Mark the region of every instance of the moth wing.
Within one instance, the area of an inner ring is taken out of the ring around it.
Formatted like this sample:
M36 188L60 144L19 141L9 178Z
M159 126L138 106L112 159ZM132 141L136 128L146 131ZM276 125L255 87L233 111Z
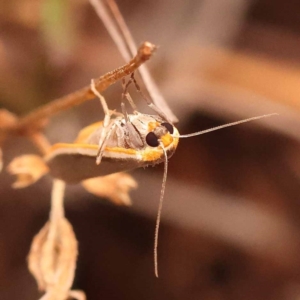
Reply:
M101 121L92 124L84 128L80 131L79 132L76 139L75 139L74 143L79 144L84 144L90 136L93 133L98 129L99 129L103 126L103 122Z
M106 175L119 172L128 171L140 167L145 166L145 161L138 159L138 152L131 149L116 148L106 149L104 152L103 158L100 165L96 165L96 157L98 150L98 146L86 144L55 144L51 149L49 153L44 159L49 167L51 175L55 177L63 180L68 183L77 183L85 179Z

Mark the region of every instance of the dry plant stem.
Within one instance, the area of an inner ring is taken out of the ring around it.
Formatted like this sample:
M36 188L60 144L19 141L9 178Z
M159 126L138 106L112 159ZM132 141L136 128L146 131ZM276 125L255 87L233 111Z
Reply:
M64 211L63 202L65 189L65 185L66 185L64 181L58 179L54 179L53 182L53 187L51 199L51 205L50 220L51 224L58 223L56 222L64 217Z
M53 182L53 186L51 198L51 202L50 221L48 235L47 239L48 247L45 247L45 251L49 251L52 252L55 244L55 240L58 234L57 233L60 221L63 219L64 215L63 201L65 188L65 184L62 180L54 179ZM53 265L55 261L51 261L51 259L49 259L49 264ZM53 259L53 255L49 254L51 255L45 255L48 257Z
M71 225L65 218L61 218L58 225L57 235L53 246L52 251L45 252L45 249L49 248L49 222L47 222L40 232L35 237L32 243L28 259L29 267L30 271L37 281L40 290L45 292L44 296L39 300L65 300L71 297L80 300L86 299L83 291L71 290L76 267L77 251L78 247L75 235ZM54 264L48 264L46 269L45 266L45 262L53 260Z
M64 217L63 198L64 198L65 184L62 180L54 179L53 182L53 186L51 198L51 206L49 228L47 238L43 250L43 259L41 264L43 272L45 275L45 281L50 282L53 280L55 271L53 267L55 263L55 258L53 254L53 250L55 246L58 234L58 230L60 223Z
M137 47L136 46L134 40L116 3L114 0L90 0L90 1L99 17L101 18L106 28L110 34L112 38L116 44L121 54L126 61L130 59L136 52ZM178 120L169 107L159 90L151 76L146 66L141 66L138 71L142 78L150 96L153 100L154 104L158 107L163 111L171 122L178 122Z
M49 228L49 223L48 221L34 238L31 245L30 251L28 257L28 266L29 270L34 277L37 282L39 290L41 291L45 291L47 287L47 283L45 281L44 275L42 270L40 266L40 263L42 259L42 252L41 250L47 238L47 236Z
M4 109L0 109L0 148L7 137L8 132L9 134L9 129L13 128L18 125L19 119L15 114L14 114ZM42 133L31 128L28 128L28 130L22 132L22 134L28 136L29 138L38 149L43 155L46 154L50 146L51 146L47 139ZM19 134L21 133L20 131Z
M65 300L70 298L70 296L76 299L84 300L85 296L82 291L74 290L70 290L73 282L76 267L76 263L78 252L78 246L72 226L64 216L63 202L65 186L64 182L60 180L54 180L51 198L51 206L50 219L35 237L32 244L28 258L29 268L30 271L37 281L40 290L45 292L44 296L39 300Z
M97 0L90 0L91 5L93 6L97 14L104 24L109 33L113 40L116 44L121 54L125 61L127 61L132 58L131 49L137 48L136 47L134 43L133 45L129 42L131 41L127 34L127 38L126 40L120 28L118 28L116 19L111 13L107 1ZM127 30L126 35L128 32Z
M41 153L43 155L47 154L49 149L50 149L51 145L49 141L48 140L45 135L40 132L33 133L35 134L30 135L30 138L33 143L38 149Z
M20 133L26 132L26 130L48 118L61 111L66 110L76 105L78 105L88 100L95 98L94 94L91 90L89 85L75 92L63 97L57 99L33 111L16 122L16 124L2 129L2 131L9 132ZM152 56L156 48L157 47L149 42L144 42L139 48L137 54L127 64L96 79L95 80L95 84L96 88L99 92L103 91L116 82L126 76L132 73Z

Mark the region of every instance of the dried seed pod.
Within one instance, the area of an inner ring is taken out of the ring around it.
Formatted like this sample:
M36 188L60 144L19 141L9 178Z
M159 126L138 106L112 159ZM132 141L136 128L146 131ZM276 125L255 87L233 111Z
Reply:
M78 249L77 241L72 227L66 218L62 218L54 225L57 226L56 231L51 231L51 226L49 222L43 227L33 240L28 258L29 269L36 280L41 291L45 291L45 295L40 299L55 300L65 300L70 296L77 299L84 300L86 295L81 291L70 290L74 279Z
M8 165L7 170L10 174L17 176L17 180L11 185L15 188L23 188L28 186L34 183L48 172L48 167L44 162L42 158L36 155L23 155L18 157L17 157Z
M89 192L99 197L106 197L110 199L114 203L118 205L124 205L128 206L131 205L131 200L129 194L129 190L137 188L137 183L131 175L124 173L115 173L107 176L93 178L82 181L83 187Z

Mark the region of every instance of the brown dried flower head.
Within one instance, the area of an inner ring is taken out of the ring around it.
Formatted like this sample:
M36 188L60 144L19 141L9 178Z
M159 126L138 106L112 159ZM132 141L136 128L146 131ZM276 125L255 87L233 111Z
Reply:
M124 173L116 173L107 176L88 179L83 181L82 184L87 191L99 197L106 197L110 199L114 203L118 205L124 205L128 206L132 204L129 194L129 190L137 188L137 182L133 178L133 177L128 174Z
M23 188L28 186L34 183L48 172L48 168L42 158L36 155L24 155L17 157L8 165L7 170L11 175L16 175L17 179L12 186L15 188Z

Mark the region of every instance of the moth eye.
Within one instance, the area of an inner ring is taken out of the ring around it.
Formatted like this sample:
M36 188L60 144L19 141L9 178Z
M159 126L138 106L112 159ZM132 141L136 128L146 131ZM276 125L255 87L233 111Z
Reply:
M169 132L171 134L173 134L174 130L173 126L169 123L165 122L167 123L162 123L161 125L165 127Z
M146 137L146 142L149 146L153 147L157 147L159 144L158 138L153 132L149 132Z

